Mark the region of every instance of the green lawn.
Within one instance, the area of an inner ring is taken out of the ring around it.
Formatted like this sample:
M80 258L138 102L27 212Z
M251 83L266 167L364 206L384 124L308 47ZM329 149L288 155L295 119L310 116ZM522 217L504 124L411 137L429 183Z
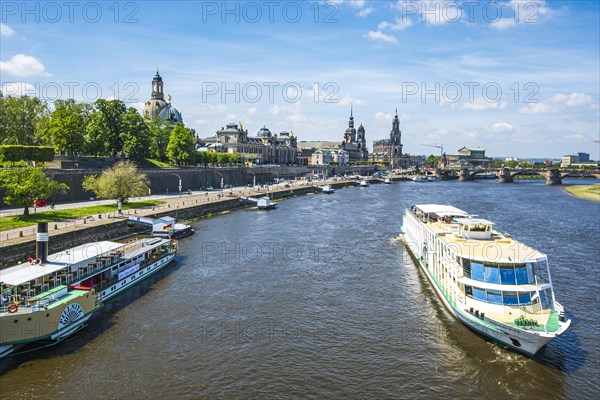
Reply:
M566 191L578 197L590 200L600 201L600 184L598 185L574 185L566 187L565 188Z
M102 213L117 211L117 204L112 205L104 205L70 209L40 212L35 213L30 209L31 214L27 216L10 216L0 218L0 231L20 228L37 224L39 222L57 222L82 217L96 215ZM152 206L165 203L161 201L149 200L147 201L133 202L122 205L124 210Z
M168 163L162 162L158 160L153 159L145 158L140 164L142 168L171 168L175 166Z

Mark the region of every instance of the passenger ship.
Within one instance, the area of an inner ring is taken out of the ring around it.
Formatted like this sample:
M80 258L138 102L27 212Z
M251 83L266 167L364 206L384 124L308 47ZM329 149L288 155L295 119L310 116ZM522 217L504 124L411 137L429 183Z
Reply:
M42 346L53 345L81 329L103 302L122 292L166 266L175 256L178 247L175 241L161 238L142 238L126 244L107 241L89 243L48 256L48 242L47 223L39 223L36 246L36 259L0 271L0 358L7 356L23 345L34 342Z
M469 327L495 341L532 356L543 346L567 330L571 323L570 319L565 321L563 307L555 299L546 255L492 229L494 224L488 220L477 218L453 206L430 204L413 206L406 210L403 220L403 240L407 248L422 269L446 308L457 318Z

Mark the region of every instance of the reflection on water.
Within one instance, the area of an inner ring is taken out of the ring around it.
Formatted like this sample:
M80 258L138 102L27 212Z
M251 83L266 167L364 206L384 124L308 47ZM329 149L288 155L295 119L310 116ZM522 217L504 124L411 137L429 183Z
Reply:
M501 185L494 182L440 182L428 184L404 183L339 190L333 196L318 195L286 200L273 212L240 211L196 224L197 234L181 241L177 265L110 302L82 333L44 352L9 358L0 365L0 390L3 398L80 398L83 391L88 399L100 398L407 398L469 397L516 398L590 398L598 393L597 362L599 355L597 312L599 283L594 271L600 257L597 241L600 204L571 197L559 187L549 187L538 181ZM556 295L574 321L569 331L542 350L534 360L505 350L473 333L448 314L399 242L392 239L399 233L403 209L413 203L448 203L494 221L499 229L549 255Z

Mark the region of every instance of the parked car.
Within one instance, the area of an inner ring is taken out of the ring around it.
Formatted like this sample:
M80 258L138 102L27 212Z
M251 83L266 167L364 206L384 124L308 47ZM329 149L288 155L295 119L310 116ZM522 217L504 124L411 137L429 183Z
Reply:
M31 206L33 208L46 207L48 203L47 202L47 201L43 199L39 199L35 201L34 201Z

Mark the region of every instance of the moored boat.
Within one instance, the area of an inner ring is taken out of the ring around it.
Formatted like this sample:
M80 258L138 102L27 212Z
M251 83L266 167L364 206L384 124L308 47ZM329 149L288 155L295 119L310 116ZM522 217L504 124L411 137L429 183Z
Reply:
M361 180L359 186L362 187L367 187L369 186L369 182L366 180Z
M322 192L326 194L332 194L336 191L335 190L331 185L326 185L322 187Z
M435 290L445 307L464 324L486 337L525 354L533 355L546 344L567 330L572 320L565 320L564 309L555 299L546 255L494 230L492 222L472 216L465 212L452 206L433 204L411 206L404 215L401 235L407 248Z
M122 292L166 266L174 258L177 248L176 242L159 238L144 238L126 244L107 241L93 242L47 256L47 225L40 224L38 228L36 259L0 271L0 358L7 356L21 346L28 344L52 345L80 330L102 303Z

